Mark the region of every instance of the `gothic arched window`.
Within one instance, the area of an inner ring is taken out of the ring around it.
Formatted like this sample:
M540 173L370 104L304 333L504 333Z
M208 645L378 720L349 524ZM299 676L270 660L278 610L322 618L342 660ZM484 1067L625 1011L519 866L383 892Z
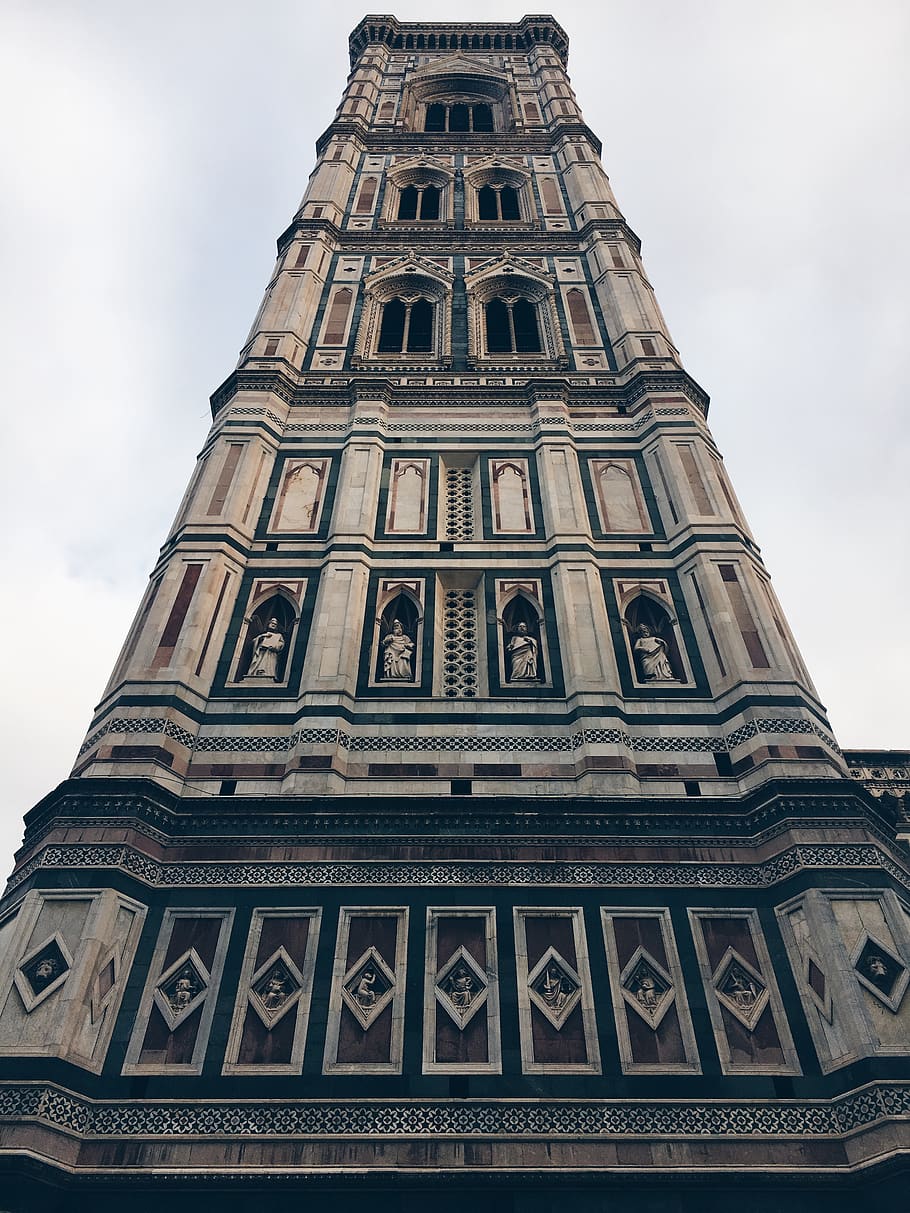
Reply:
M524 298L520 297L512 299L495 298L486 303L485 310L487 349L489 353L538 353L542 350L536 305Z
M437 186L429 185L408 185L401 191L397 216L399 220L438 220L440 211L440 190Z
M521 218L517 191L514 187L506 185L484 185L478 191L477 199L478 207L478 216L480 220L517 220Z
M478 132L485 133L494 131L495 126L492 106L485 103L460 101L433 102L426 107L424 126L426 132L447 132L461 133Z
M393 298L383 305L378 346L378 353L418 353L431 352L433 347L434 304L421 296L412 300Z

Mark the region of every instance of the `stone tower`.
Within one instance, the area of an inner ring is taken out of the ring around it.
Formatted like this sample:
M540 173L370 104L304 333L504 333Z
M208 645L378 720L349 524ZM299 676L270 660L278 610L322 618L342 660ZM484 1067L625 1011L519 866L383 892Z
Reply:
M344 1208L511 1203L514 1209L655 1209L854 1207L859 1176L886 1195L910 1145L910 876L889 803L851 780L706 425L708 398L683 367L566 75L567 36L548 15L509 24L409 24L370 15L351 34L351 75L234 372L212 397L213 427L70 779L32 810L0 920L0 1162L12 1209L154 1208L164 1192L179 1211L216 1197L228 1209L331 1200Z

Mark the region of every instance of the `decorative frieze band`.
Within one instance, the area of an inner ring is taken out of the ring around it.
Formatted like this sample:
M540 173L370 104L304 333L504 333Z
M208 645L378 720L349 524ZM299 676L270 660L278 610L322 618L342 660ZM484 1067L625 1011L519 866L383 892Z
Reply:
M40 868L119 869L154 887L359 886L606 886L640 888L768 888L802 871L824 869L881 869L909 888L908 873L874 844L841 844L794 846L763 863L604 863L590 862L542 863L489 861L427 862L161 863L124 844L56 845L46 847L10 879L9 892Z
M618 728L586 728L567 735L457 735L449 734L405 735L401 734L357 735L331 728L301 729L291 734L261 735L213 735L196 737L165 718L114 717L88 737L80 750L80 758L109 733L164 734L197 753L226 752L283 753L301 744L333 745L351 752L422 751L504 752L568 752L587 745L621 745L634 752L726 752L763 733L780 735L797 734L817 736L835 753L841 752L832 737L812 722L805 719L764 718L749 722L725 735L691 735L665 736L634 734Z
M465 1100L454 1103L409 1100L295 1101L93 1101L49 1084L16 1083L0 1086L0 1121L39 1121L78 1135L121 1137L161 1136L166 1137L211 1136L234 1139L295 1135L350 1136L385 1138L428 1136L579 1137L591 1138L680 1136L707 1137L745 1137L840 1136L882 1121L910 1115L910 1084L876 1083L831 1100L720 1100L701 1101L557 1100Z

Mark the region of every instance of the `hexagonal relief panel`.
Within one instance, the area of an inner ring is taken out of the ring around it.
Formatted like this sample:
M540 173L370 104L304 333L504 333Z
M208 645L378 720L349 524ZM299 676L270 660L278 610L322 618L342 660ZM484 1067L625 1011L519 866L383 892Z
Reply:
M55 933L29 952L19 963L14 974L14 982L27 1012L31 1011L63 985L72 967L72 957L61 934Z

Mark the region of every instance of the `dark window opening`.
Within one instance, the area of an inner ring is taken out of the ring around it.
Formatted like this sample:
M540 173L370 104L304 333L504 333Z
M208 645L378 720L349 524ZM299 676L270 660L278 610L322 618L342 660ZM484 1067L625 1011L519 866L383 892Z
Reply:
M440 211L440 191L438 187L432 186L416 186L410 185L402 189L399 202L398 215L398 220L438 220Z
M486 184L478 190L478 215L480 220L505 220L509 221L521 219L517 190L509 186L502 186L494 187Z
M436 220L439 218L440 206L440 191L437 187L431 186L423 187L419 213L420 219L425 220Z
M407 186L401 193L398 214L398 218L402 220L412 220L417 218L419 196L417 189L413 186Z
M541 344L536 305L523 298L513 300L493 299L485 306L488 353L541 353Z
M488 105L482 104L478 104L473 107L473 127L474 131L483 132L492 132L494 128L492 110Z
M469 110L468 106L460 103L451 106L449 113L449 132L466 132L470 130L469 115Z
M429 132L443 132L446 128L446 107L441 104L436 103L428 106L426 115L425 130Z
M433 335L434 305L427 299L419 298L410 302L394 299L384 304L378 346L378 353L424 353L433 351Z

